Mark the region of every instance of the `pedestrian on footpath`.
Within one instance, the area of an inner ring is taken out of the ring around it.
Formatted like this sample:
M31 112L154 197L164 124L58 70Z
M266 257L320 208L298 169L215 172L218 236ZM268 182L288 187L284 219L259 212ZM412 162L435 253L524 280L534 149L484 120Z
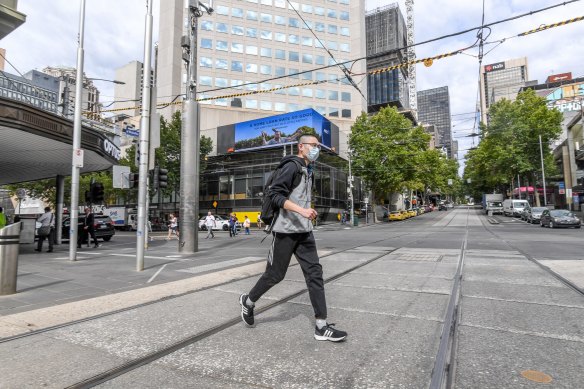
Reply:
M258 214L257 219L257 226L260 231L262 229L262 225L261 214Z
M51 207L47 207L43 210L45 211L37 220L41 225L38 230L38 240L37 249L34 250L41 253L42 249L43 243L46 237L48 241L48 252L53 252L53 245L55 233L55 224L54 215L51 211Z
M318 158L320 147L318 139L311 135L304 135L299 138L297 155L285 156L280 165L279 175L275 176L270 189L265 195L270 197L272 203L280 210L272 225L273 242L268 255L266 270L248 294L242 294L239 299L242 321L251 328L254 324L254 311L255 302L272 287L284 279L293 253L296 257L305 277L310 299L315 315L315 325L314 336L316 340L342 341L347 337L347 333L334 328L334 324L327 323L327 312L322 267L319 260L311 221L317 217L317 211L311 207L311 196L313 177L313 163ZM300 181L296 178L301 174Z
M237 225L236 227L237 221L236 217L234 213L233 212L230 216L229 221L229 229L230 237L235 237L237 233Z
M247 215L246 217L245 215L245 219L243 223L243 226L245 230L245 233L246 235L250 235L250 229L251 223Z
M205 239L208 239L210 235L212 239L213 238L214 238L213 228L215 227L216 223L215 218L209 210L208 213L205 219L205 225L208 231L207 235Z
M167 240L171 240L171 234L173 234L179 239L178 225L178 221L175 215L171 213L169 217L169 226Z
M100 247L96 236L95 227L95 219L94 214L90 208L86 206L85 211L85 216L83 224L83 228L84 234L79 234L77 247L81 249L81 244L86 237L88 246L89 248L90 242L90 236L93 240L94 244L94 248Z
M0 207L0 229L6 226L7 224L7 219L5 213L3 211L3 207Z

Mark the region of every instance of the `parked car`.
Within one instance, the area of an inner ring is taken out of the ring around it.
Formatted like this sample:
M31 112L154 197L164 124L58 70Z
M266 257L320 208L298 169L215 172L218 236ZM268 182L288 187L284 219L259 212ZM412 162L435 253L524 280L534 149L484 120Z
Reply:
M432 212L434 209L435 208L431 205L425 205L424 208L425 213Z
M105 241L110 241L115 234L115 229L114 224L112 220L109 216L103 215L94 215L94 226L96 237ZM64 217L62 224L62 240L69 240L70 234L70 217ZM85 216L79 216L78 221L78 233L83 233L83 226L85 222Z
M559 209L551 210L547 209L542 212L540 220L540 226L542 227L557 228L564 227L568 228L572 227L580 229L581 225L581 220L572 212L568 210L563 210Z
M412 209L408 209L407 212L409 215L409 217L413 217L417 216L417 214L416 210Z
M547 207L531 207L526 211L527 213L526 220L527 222L532 224L539 223L541 216L544 211L548 209Z
M520 217L522 212L525 207L529 207L529 204L527 200L513 199L507 199L503 201L503 214L506 216Z
M393 211L389 213L389 220L392 221L400 221L404 219L404 215L399 211Z
M228 231L229 229L229 219L227 216L221 215L214 215L215 217L215 225L212 230L219 230ZM199 221L199 230L204 231L208 230L205 224L205 220L206 216L203 216ZM238 222L237 220L236 225L237 230L240 230L241 228L239 221Z

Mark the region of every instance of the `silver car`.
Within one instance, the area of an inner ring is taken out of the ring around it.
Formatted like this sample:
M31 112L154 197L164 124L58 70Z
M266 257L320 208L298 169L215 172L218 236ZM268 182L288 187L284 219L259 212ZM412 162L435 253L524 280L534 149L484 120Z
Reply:
M534 224L539 223L542 213L548 208L546 207L531 207L527 210L526 215L526 221L529 223Z

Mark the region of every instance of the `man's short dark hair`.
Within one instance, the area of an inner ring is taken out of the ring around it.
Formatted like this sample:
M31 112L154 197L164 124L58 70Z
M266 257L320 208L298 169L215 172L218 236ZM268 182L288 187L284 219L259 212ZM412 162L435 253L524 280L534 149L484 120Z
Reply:
M299 137L298 143L309 143L305 141L309 140L307 139L310 138L316 138L318 141L318 139L315 135L309 134L304 134Z
M50 212L51 210L51 208L50 207L46 207L44 208L45 212Z
M0 213L3 212L3 207L0 207Z

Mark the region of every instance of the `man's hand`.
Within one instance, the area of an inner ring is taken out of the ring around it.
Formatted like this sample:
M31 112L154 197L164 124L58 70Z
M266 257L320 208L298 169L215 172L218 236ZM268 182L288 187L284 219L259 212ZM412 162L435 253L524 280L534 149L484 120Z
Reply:
M297 212L299 213L306 218L311 220L316 218L318 214L316 210L311 208L302 208L301 211Z

